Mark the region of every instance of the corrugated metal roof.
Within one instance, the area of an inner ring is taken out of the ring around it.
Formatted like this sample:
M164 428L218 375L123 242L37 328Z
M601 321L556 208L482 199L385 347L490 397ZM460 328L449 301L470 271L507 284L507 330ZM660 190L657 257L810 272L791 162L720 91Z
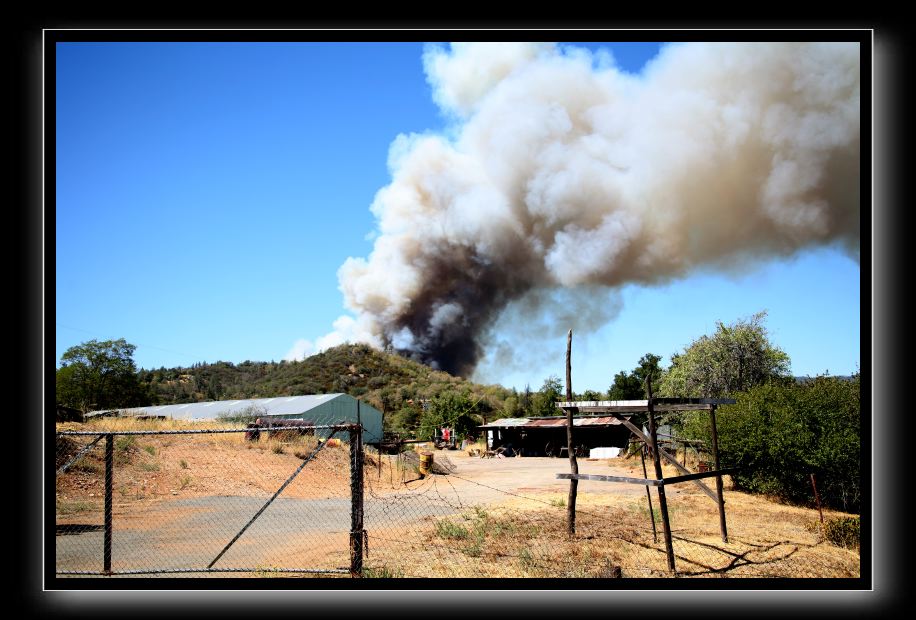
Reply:
M289 396L269 398L217 401L171 405L151 406L118 410L120 415L133 416L163 416L174 419L194 420L213 419L226 415L251 414L261 416L294 415L306 412L343 395L341 392L332 394ZM103 412L89 412L88 417Z
M500 419L478 427L479 428L545 428L566 427L566 417L558 416L555 418L539 419L519 418L508 418ZM612 416L605 417L575 417L573 420L573 427L590 426L600 426L619 425L623 423L620 420Z
M557 402L557 407L561 408L564 407L639 407L648 405L648 400L609 400L607 401L563 401Z

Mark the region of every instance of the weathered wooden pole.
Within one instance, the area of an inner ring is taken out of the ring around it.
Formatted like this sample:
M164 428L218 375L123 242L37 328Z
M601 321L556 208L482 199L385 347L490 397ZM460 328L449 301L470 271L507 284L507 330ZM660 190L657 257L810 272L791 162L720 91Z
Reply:
M653 541L657 543L657 530L651 498L651 493L649 485L645 485L649 511L651 519L653 535ZM645 461L645 452L647 448L644 443L640 448L640 452L644 477L644 478L648 479L647 471Z
M567 420L567 439L568 451L570 462L570 470L571 474L578 474L578 467L573 442L573 418L576 411L572 408L566 408ZM572 538L575 534L575 508L577 493L577 488L578 480L571 478L568 499L568 535ZM566 364L566 398L567 402L572 402L571 373L571 353L572 331L570 328L567 337Z
M728 538L725 511L722 479L721 475L716 475L716 490L718 499L718 503L721 537L723 542L728 542ZM714 459L714 465L717 472L720 468L720 463L717 436L716 414L716 405L713 404L710 409L711 435L712 444Z
M662 480L663 475L657 443L657 432L655 420L651 381L651 376L646 378L647 388L647 396L649 427L649 435L655 471L657 479ZM659 485L657 489L659 500L669 570L675 571L675 561L664 485Z

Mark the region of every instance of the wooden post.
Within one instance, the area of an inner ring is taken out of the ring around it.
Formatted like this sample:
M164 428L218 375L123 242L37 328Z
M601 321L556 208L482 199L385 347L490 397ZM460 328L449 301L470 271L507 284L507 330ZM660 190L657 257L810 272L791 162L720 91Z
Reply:
M649 435L653 457L654 466L657 479L663 479L663 475L657 443L657 432L654 414L654 408L652 397L651 376L646 379L647 385L649 428ZM659 501L669 570L673 572L676 570L672 539L664 485L658 486L658 490Z
M105 489L104 504L104 530L103 553L103 570L105 574L111 574L112 556L113 525L112 510L113 484L113 435L109 432L106 436L105 453L105 478L104 485Z
M568 408L566 412L567 414L567 439L568 453L570 461L570 470L572 474L578 474L578 467L573 442L573 422L574 412L573 408ZM575 508L577 493L578 480L571 478L568 497L568 535L573 538L575 534ZM571 375L571 353L572 331L570 328L567 337L566 366L566 398L567 402L572 402Z
M722 479L721 475L716 475L716 490L718 498L718 503L721 537L723 542L728 542L728 538L724 504ZM712 405L710 409L711 435L715 470L720 470L720 463L717 436L717 430L715 413L716 411L716 405Z
M657 531L651 499L651 494L649 485L646 485L646 489L649 511L651 519L653 535L653 541L657 543ZM640 449L641 458L644 478L648 479L647 471L645 461L645 455L646 447L644 443Z

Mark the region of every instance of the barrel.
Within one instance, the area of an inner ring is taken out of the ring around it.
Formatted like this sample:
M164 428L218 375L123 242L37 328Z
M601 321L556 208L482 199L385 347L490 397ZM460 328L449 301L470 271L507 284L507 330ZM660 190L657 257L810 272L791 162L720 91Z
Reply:
M419 470L421 475L425 477L429 474L432 468L433 460L433 454L429 452L421 452L419 456Z

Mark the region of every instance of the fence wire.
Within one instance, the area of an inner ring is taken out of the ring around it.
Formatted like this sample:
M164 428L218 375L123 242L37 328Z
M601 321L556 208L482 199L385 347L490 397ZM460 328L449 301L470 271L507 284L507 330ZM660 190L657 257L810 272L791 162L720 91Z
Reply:
M566 459L551 459L536 469L530 456L510 460L524 484L486 475L488 463L458 451L434 451L433 472L423 476L416 451L386 456L368 447L363 453L363 577L545 577L549 578L750 577L859 577L858 551L835 547L824 542L816 525L816 510L779 506L779 512L761 513L769 504L725 489L728 542L722 540L717 505L690 482L666 487L676 571L669 570L656 489L651 492L656 531L654 535L644 486L580 482L574 537L567 533L566 482L556 485L555 475L569 469ZM348 433L344 431L323 444L314 436L288 435L246 440L244 429L214 431L137 433L114 432L111 436L110 570L113 575L208 576L348 576L351 568L352 460ZM56 461L57 574L64 576L99 575L106 570L105 540L106 437L99 434L58 434Z
M669 571L657 493L651 492L657 532L654 536L644 487L615 484L616 491L581 493L577 506L575 535L570 539L567 528L566 490L538 493L482 483L462 475L461 464L450 471L447 451L434 453L446 463L441 472L419 480L414 458L378 456L391 468L366 466L366 522L370 551L364 563L368 577L535 577L548 578L755 577L857 577L860 569L857 551L837 548L823 542L812 524L812 511L800 508L790 521L775 523L743 508L728 514L728 543L721 541L717 504L689 483L670 487L667 495L676 571ZM565 459L554 459L557 474L569 468ZM390 477L401 475L402 488L393 492ZM545 483L533 476L525 488ZM726 491L726 513L731 509ZM515 460L524 468L525 457Z
M258 441L247 440L242 429L233 431L169 432L146 434L112 433L110 557L108 569L115 574L273 574L281 571L296 574L348 574L350 518L349 443L335 438L321 442L314 436L288 432L269 437L263 431ZM105 536L106 438L90 435L57 435L56 523L57 574L98 574L105 571Z

